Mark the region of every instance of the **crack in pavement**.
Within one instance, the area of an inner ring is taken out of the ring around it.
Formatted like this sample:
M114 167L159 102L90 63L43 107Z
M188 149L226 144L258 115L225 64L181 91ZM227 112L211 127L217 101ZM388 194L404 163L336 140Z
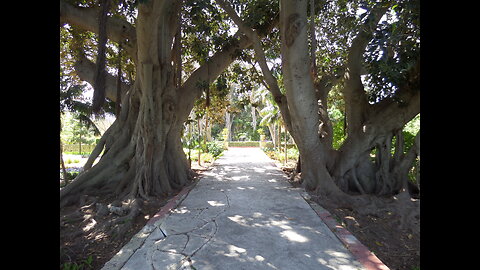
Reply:
M360 265L354 261L346 249L299 194L299 190L292 190L284 180L280 170L271 166L267 156L262 154L260 149L242 150L230 150L220 161L215 171L201 180L173 211L154 224L155 228L142 247L122 270L147 270L174 269L178 270L197 269L320 269L337 269L348 270L358 269ZM278 256L278 254L288 254L288 256ZM235 163L239 166L228 166Z
M203 207L192 209L190 212L197 210L198 212L194 214L192 220L201 221L198 225L186 231L177 232L173 229L167 234L167 228L162 229L159 225L157 226L165 238L153 239L155 248L147 253L148 263L154 270L155 256L158 256L158 252L183 256L184 257L171 265L171 266L175 265L176 269L181 269L184 267L193 267L192 257L212 241L218 231L218 224L216 219L230 208L230 199L226 191L222 190L216 190L222 192L225 197L226 205L222 206L220 211L211 213L212 215L205 217L201 217L203 213L211 207ZM203 239L202 242L198 240ZM177 212L180 213L181 209ZM166 225L164 223L160 225Z

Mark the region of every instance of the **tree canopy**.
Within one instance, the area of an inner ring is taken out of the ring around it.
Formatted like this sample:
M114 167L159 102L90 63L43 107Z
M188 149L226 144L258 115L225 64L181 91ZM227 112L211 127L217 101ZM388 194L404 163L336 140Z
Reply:
M202 1L134 0L81 1L61 0L60 5L62 108L72 107L80 93L86 89L85 81L94 87L94 99L102 99L101 110L115 112L117 120L103 136L94 152L93 159L104 149L101 161L87 170L61 191L61 198L74 197L87 190L113 190L119 195L147 199L151 196L169 193L185 185L191 178L191 171L182 148L181 137L186 122L207 116L213 121L221 122L231 112L245 113L245 104L251 103L252 119L263 112L264 125L280 119L299 147L303 187L340 204L349 204L366 210L373 200L370 196L388 196L418 193L419 186L413 187L406 176L419 155L420 134L403 135L404 126L420 113L420 9L418 0L384 1L357 0L325 1L208 0Z

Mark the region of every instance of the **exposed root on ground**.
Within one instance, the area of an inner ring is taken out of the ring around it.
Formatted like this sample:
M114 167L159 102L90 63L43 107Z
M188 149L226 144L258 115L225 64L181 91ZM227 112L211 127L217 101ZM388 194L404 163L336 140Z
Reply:
M361 195L335 194L328 194L331 196L326 196L319 193L311 195L313 199L326 208L333 209L346 209L354 211L361 215L379 217L387 215L392 215L391 222L394 225L400 230L409 232L418 235L420 233L419 228L420 220L419 209L420 201L411 198L407 191L404 191L391 198L385 197L379 197L365 194Z

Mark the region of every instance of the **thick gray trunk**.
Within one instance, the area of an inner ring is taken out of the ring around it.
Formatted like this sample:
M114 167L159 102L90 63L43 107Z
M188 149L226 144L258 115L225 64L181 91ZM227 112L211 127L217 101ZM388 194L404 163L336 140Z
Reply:
M319 108L316 97L314 84L310 72L310 66L305 64L310 62L308 46L307 21L307 0L295 1L283 0L280 6L280 30L282 42L281 48L282 62L282 68L291 124L290 133L294 139L298 146L302 163L302 175L303 183L307 189L317 189L322 195L336 197L343 196L343 192L336 186L327 168L328 160L327 154L329 150L321 140L318 132L320 122L319 113Z
M179 188L187 183L189 176L189 168L181 146L180 133L184 121L178 121L177 116L180 112L177 105L172 66L170 62L170 49L176 29L171 23L175 14L175 5L163 3L159 1L150 1L145 4L140 4L137 22L138 56L137 77L133 86L123 99L121 115L109 131L105 133L99 145L94 151L95 157L105 147L105 152L97 165L91 167L92 159L87 163L86 170L69 185L61 190L61 199L68 195L73 195L94 188L104 191L116 190L120 194L147 199L151 196L167 194L174 188Z
M208 77L213 80L234 60L234 51L245 48L251 44L249 39L239 34L234 35L240 39L236 46L231 46L211 57L207 63L193 72L183 85L179 86L178 67L172 68L172 46L174 38L178 31L178 18L180 1L161 1L153 0L139 4L136 26L126 25L110 17L107 23L107 34L109 38L122 44L136 65L136 78L133 86L122 85L122 110L114 128L102 138L94 157L104 149L104 154L96 165L92 166L94 156L88 163L84 172L71 183L60 191L61 204L67 203L69 199L88 191L108 193L115 190L118 194L145 197L168 192L173 188L181 187L190 179L191 172L180 141L183 124L187 119L196 99L200 97L203 90L197 87L198 81L204 80ZM94 20L88 9L74 8L61 2L61 19L87 30L96 32ZM84 57L75 63L77 72L82 79L93 83L93 64ZM107 98L116 101L116 81L110 74L106 79ZM125 43L125 37L120 34L123 28L129 30L127 37L130 42Z

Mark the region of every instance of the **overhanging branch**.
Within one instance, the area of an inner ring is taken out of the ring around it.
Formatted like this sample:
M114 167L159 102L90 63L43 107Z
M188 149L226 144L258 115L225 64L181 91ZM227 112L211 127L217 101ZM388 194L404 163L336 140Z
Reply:
M347 127L347 133L351 133L360 129L368 117L370 107L363 84L360 77L362 73L363 65L363 54L369 41L373 38L373 33L382 16L387 11L389 4L378 3L371 11L364 23L359 28L359 32L353 40L348 52L347 59L346 68L344 76L345 81L345 85L342 91L345 99Z
M235 11L228 3L223 0L215 0L224 10L235 23L244 34L251 40L253 44L253 48L255 52L255 58L257 62L261 68L265 81L268 85L267 89L271 92L276 102L279 107L285 123L288 129L291 130L291 124L290 115L288 109L287 100L285 96L281 93L277 80L273 75L266 62L266 59L264 51L262 47L261 41L256 31L246 25L241 18L237 15Z
M83 57L75 62L74 68L76 72L80 79L85 81L93 85L94 83L95 71L96 65L91 61L85 57ZM105 97L115 102L117 99L117 77L111 75L107 72L105 80ZM130 87L130 85L122 82L121 87L122 96Z
M98 20L99 8L90 8L76 7L70 4L60 1L60 21L64 23L68 23L87 31L89 31L98 34L99 32L97 18ZM106 30L108 38L122 45L122 47L126 50L128 54L134 58L136 50L136 30L131 24L126 21L116 18L108 17Z

